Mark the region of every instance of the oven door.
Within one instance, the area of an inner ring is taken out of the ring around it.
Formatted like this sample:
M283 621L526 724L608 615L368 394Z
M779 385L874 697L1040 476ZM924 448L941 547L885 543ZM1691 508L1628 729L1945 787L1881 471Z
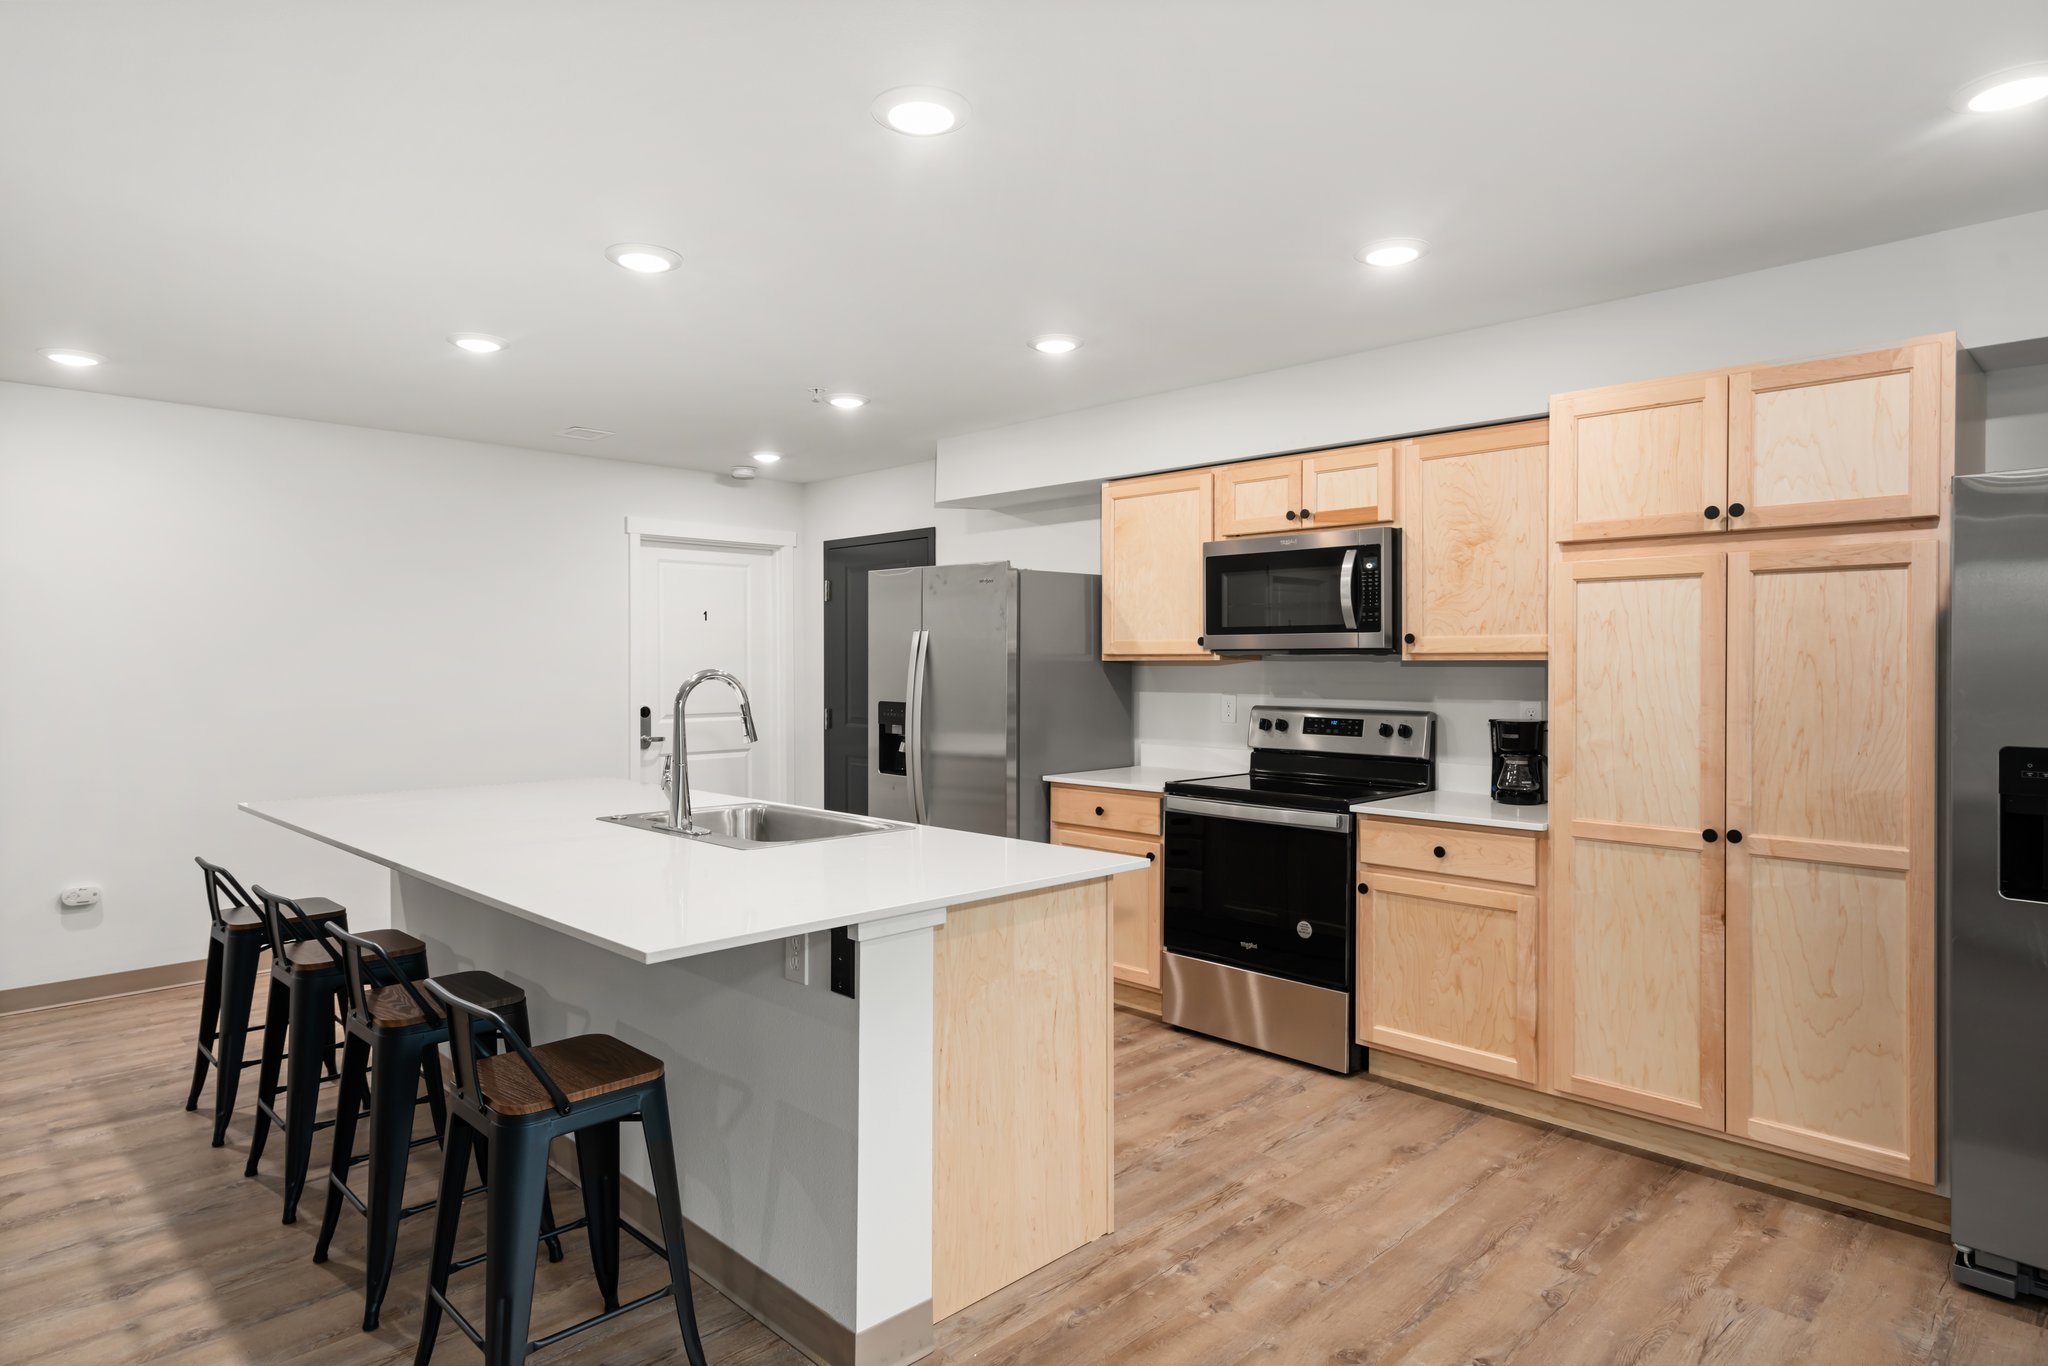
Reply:
M1392 605L1398 602L1397 529L1374 529L1259 537L1209 543L1204 547L1205 648L1218 652L1360 652L1396 649L1398 627Z
M1352 928L1355 915L1352 822L1349 813L1294 810L1171 795L1164 802L1163 931L1166 951L1347 992L1352 982Z

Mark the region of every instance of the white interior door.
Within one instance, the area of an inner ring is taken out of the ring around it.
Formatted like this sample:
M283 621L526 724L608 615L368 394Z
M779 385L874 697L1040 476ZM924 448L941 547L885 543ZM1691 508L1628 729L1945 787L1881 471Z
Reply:
M778 628L774 551L643 539L635 550L631 665L635 697L633 707L650 706L653 734L669 735L674 694L683 681L705 667L730 671L748 687L761 737L757 745L746 742L736 693L720 682L705 683L691 695L686 732L693 790L763 798L781 797L777 760L784 737L774 735L771 720L782 713L775 696L775 634ZM657 785L669 744L639 747L635 716L634 771L643 782Z

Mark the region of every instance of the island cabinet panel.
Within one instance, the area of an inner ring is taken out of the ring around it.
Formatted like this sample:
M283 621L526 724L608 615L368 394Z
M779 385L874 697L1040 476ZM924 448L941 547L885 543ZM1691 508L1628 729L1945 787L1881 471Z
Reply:
M1216 504L1215 527L1218 536L1225 537L1276 532L1299 528L1303 504L1302 463L1297 457L1220 466L1214 471Z
M1404 658L1542 658L1548 650L1548 422L1537 421L1439 435L1402 443L1400 466L1404 512Z
M1050 841L1055 844L1131 855L1148 860L1148 868L1116 875L1111 880L1111 973L1114 980L1158 991L1160 984L1163 947L1161 845L1156 835L1151 838L1055 826Z
M1548 921L1550 1086L1559 1091L1665 1118L1719 1129L1724 1113L1723 809L1725 563L1720 552L1645 555L1563 562L1554 594L1550 703L1552 875Z
M1358 896L1358 1042L1533 1085L1537 1082L1538 898L1533 892L1366 868L1361 875L1366 890Z
M1112 1036L1107 879L953 908L934 935L934 1065L933 1317L940 1320L1113 1229Z
M1728 731L1729 1130L1792 1151L1926 1183L1935 1179L1934 841L1937 542L1924 539L1860 544L1786 543L1730 555Z
M1396 518L1395 490L1398 448L1391 442L1323 451L1300 459L1303 515L1311 529L1390 522Z
M1198 643L1204 629L1203 545L1211 539L1216 505L1214 473L1205 471L1111 482L1103 486L1101 527L1102 575L1102 654L1105 659L1216 659Z
M1717 530L1725 524L1727 465L1727 378L1718 373L1644 382L1553 397L1550 414L1552 527L1556 540L1569 541L1694 534Z
M1777 367L1739 370L1729 375L1729 507L1731 527L1769 528L1938 516L1940 509L1944 424L1944 381L1954 360L1940 340L1930 339L1883 351Z

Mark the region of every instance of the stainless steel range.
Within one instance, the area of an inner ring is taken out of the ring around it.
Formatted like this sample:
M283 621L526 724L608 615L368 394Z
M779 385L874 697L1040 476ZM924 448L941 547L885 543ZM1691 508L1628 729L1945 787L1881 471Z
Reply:
M1255 706L1250 715L1251 768L1247 773L1168 783L1164 802L1163 1015L1167 1023L1346 1073L1357 1070L1363 1052L1352 1042L1356 860L1352 804L1433 788L1434 714L1334 706Z

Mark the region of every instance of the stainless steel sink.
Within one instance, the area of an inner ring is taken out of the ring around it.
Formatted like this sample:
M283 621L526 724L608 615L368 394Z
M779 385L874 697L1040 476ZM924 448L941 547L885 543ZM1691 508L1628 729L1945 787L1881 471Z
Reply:
M862 816L813 810L765 802L750 802L695 811L694 822L709 833L692 836L669 825L669 812L658 811L599 817L602 821L720 846L744 850L823 841L911 828L900 823Z

